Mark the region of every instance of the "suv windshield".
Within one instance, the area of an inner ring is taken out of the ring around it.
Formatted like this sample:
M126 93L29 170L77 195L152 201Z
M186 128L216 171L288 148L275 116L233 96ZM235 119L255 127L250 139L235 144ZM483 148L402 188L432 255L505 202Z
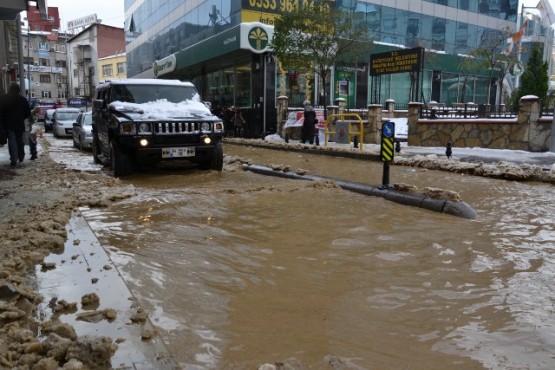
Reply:
M79 114L79 112L57 112L56 115L57 120L64 121L75 121L77 118Z
M195 87L191 86L165 85L145 85L131 84L129 85L114 85L112 89L112 101L118 101L137 103L139 104L164 99L170 102L177 103L187 100L192 100L197 93Z

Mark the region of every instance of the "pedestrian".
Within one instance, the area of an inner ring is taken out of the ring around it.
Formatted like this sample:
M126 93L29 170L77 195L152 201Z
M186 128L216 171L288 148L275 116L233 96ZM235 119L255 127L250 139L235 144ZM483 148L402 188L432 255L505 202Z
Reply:
M452 143L450 142L449 141L446 145L446 156L449 160L451 158L452 154Z
M24 159L24 142L23 137L25 130L25 120L31 117L31 110L27 99L20 95L21 91L19 85L12 83L9 88L9 92L0 99L0 123L4 128L6 132L8 140L8 146L10 158L10 164L13 169L18 165L18 161L20 168Z
M39 133L40 129L34 123L38 121L38 109L40 108L36 108L31 111L31 116L25 120L25 127L26 125L25 134L25 142L29 145L31 160L37 160L37 137Z
M240 109L235 107L231 107L234 111L233 120L234 132L234 136L237 137L242 137L244 134L244 129L246 122L245 118L244 118Z
M309 100L305 100L304 104L304 120L303 125L301 129L301 143L306 143L313 144L314 140L316 120L316 113L314 109Z

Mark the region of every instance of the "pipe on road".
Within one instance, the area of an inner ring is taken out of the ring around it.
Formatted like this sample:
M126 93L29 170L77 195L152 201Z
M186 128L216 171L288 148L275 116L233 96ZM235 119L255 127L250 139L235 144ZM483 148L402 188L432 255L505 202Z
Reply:
M256 173L271 176L293 179L313 181L321 181L332 180L343 189L366 195L377 196L401 204L413 206L468 219L475 219L478 213L469 205L462 201L457 201L432 198L423 194L405 192L390 188L383 189L377 186L343 180L293 172L287 172L280 170L276 170L269 167L253 164L244 164L243 169Z

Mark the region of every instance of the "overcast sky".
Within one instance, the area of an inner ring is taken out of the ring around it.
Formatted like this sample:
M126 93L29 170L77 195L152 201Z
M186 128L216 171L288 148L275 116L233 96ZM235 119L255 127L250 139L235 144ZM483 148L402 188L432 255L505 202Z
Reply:
M61 28L63 31L67 30L67 21L74 20L89 15L96 14L98 19L102 19L102 24L123 28L124 26L124 0L89 0L85 1L81 0L47 0L47 5L50 7L58 7L59 13L61 20Z
M60 14L62 30L67 30L67 22L76 19L93 14L97 14L98 19L103 19L101 23L117 27L124 28L124 0L89 0L85 1L81 0L48 0L47 3L49 7L58 7ZM520 4L524 3L525 6L535 6L540 0L520 0ZM555 0L549 0L553 8L555 8Z

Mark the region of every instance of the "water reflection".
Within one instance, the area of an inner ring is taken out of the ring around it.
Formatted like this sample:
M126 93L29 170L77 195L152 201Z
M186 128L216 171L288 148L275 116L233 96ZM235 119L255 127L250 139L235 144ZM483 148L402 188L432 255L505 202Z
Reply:
M286 362L305 368L363 369L374 368L486 368L493 369L548 368L555 356L553 301L555 194L551 185L518 183L393 166L391 181L456 190L479 212L478 220L470 221L344 191L334 187L268 177L242 171L217 173L194 171L156 174L156 181L144 173L130 178L140 195L104 210L91 212L85 215L148 312L184 369L253 369L263 363ZM253 158L258 163L275 163L276 159L319 175L333 176L376 184L381 182L381 165L352 160L275 152L230 146L225 152Z

